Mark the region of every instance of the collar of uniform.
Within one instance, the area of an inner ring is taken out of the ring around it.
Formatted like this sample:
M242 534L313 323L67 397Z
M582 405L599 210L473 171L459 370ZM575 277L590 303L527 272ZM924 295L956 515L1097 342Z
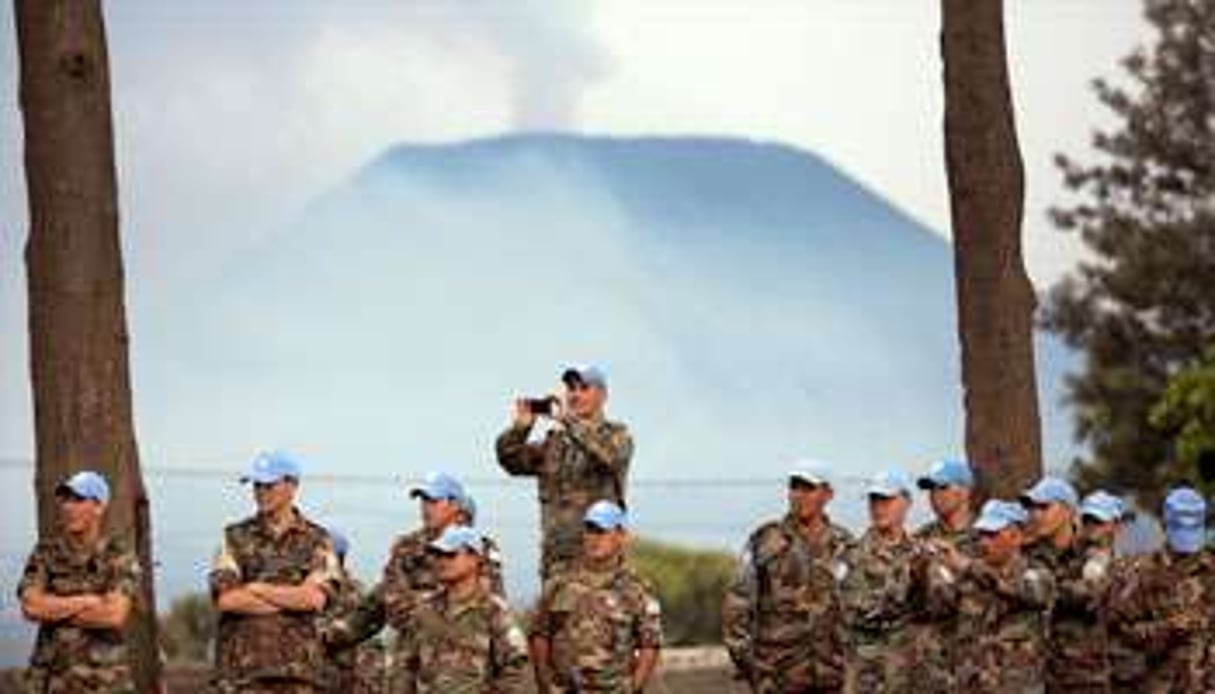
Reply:
M808 537L804 532L804 526L792 512L787 512L783 520L783 524L787 531L798 537L816 540L830 536L834 531L834 527L829 516L824 513L822 517L822 523L812 537Z
M110 544L110 537L104 533L100 534L96 540L91 546L87 544L82 545L75 543L65 534L61 533L56 536L54 540L59 550L71 556L84 559L94 556L98 556L104 553Z
M445 614L450 620L470 610L478 608L483 602L485 595L485 591L483 587L478 585L477 589L466 598L462 600L454 600L446 590L443 590L441 599Z
M866 544L879 547L894 547L911 544L911 537L904 527L899 533L893 536L886 536L880 533L875 528L870 528L866 530L863 540Z
M291 510L290 519L280 535L275 535L269 523L261 513L256 516L257 521L256 526L259 532L269 537L281 537L286 536L290 532L302 530L306 527L302 514L295 506Z

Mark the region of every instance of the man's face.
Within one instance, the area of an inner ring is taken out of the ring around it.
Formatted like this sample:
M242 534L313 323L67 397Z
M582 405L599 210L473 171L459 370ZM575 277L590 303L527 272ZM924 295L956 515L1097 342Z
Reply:
M799 479L794 479L789 481L788 494L789 507L792 513L800 520L812 520L823 515L826 507L833 498L833 490L829 485L821 484L812 484Z
M930 505L937 517L946 517L952 515L970 504L970 490L966 487L947 485L933 487L929 492Z
M577 380L572 380L566 383L566 402L572 415L580 419L588 419L593 418L601 414L607 399L607 392L603 387L589 385Z
M901 494L889 497L873 494L869 496L869 507L871 523L874 528L881 531L895 530L903 527L910 504L909 499Z
M101 502L90 499L84 499L69 492L62 492L56 496L59 502L58 509L60 526L65 533L73 535L84 535L99 529L105 508Z
M1046 503L1034 503L1029 505L1030 525L1030 533L1036 539L1052 537L1071 522L1071 509L1065 504L1057 502L1048 502Z
M1089 539L1098 542L1113 542L1120 526L1119 522L1115 521L1106 522L1087 515L1082 518L1082 528L1084 536Z
M592 524L588 524L584 526L583 541L583 550L585 558L598 562L610 560L618 556L622 553L626 543L627 535L623 529L604 530Z
M457 522L462 512L455 500L445 499L430 499L422 496L420 503L422 519L425 528L430 531L439 531Z
M983 531L979 533L979 544L985 560L995 565L1002 565L1014 558L1021 548L1024 538L1021 528L1016 525L1010 525L998 531Z
M458 583L476 575L479 571L481 558L475 553L466 549L451 553L435 552L437 575L440 581L447 585Z
M296 481L289 478L285 478L274 482L264 483L258 482L254 483L253 488L254 499L259 513L264 514L276 514L286 511L293 506L297 485Z

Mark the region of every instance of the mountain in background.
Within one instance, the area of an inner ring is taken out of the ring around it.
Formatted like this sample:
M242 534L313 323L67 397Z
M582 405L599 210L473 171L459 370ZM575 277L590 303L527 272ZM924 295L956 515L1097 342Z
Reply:
M815 155L785 146L731 139L681 138L620 139L530 134L436 146L403 145L392 148L310 206L297 222L280 230L174 310L149 319L136 346L142 441L161 459L189 457L192 451L246 451L270 445L295 447L345 471L406 473L440 466L473 476L493 476L492 438L506 421L509 398L553 389L561 363L599 360L610 370L611 410L630 424L639 443L633 475L648 478L731 478L779 474L793 456L821 457L856 475L893 464L916 466L961 449L961 399L950 249L945 241ZM1066 353L1043 338L1038 360L1048 452L1055 464L1066 454L1065 423L1057 405Z

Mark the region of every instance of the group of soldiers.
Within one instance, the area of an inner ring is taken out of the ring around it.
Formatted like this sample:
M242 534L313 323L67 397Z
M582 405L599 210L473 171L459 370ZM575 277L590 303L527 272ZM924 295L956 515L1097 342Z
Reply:
M755 692L1215 692L1215 557L1205 546L1206 501L1191 487L1174 488L1162 504L1166 547L1148 555L1118 556L1113 544L1128 515L1120 498L1099 491L1082 499L1066 481L1045 477L1016 500L990 499L974 512L972 472L964 461L942 461L917 480L898 470L880 474L865 487L871 524L860 538L830 520L827 509L835 494L831 472L821 466L800 465L788 474L788 513L752 532L722 607L724 641L740 678ZM477 527L477 504L464 486L448 473L431 473L408 491L420 506L420 526L394 540L379 582L365 590L345 568L348 540L306 518L294 504L304 472L298 459L281 452L258 455L241 481L251 485L256 513L225 528L209 574L210 595L218 616L213 687L216 692L517 692L640 692L652 677L662 643L661 609L655 593L628 565L627 476L634 445L625 425L606 418L607 380L601 367L580 365L562 371L563 392L553 398L515 400L511 425L496 439L497 460L507 474L536 477L541 509L541 595L524 629L504 597L501 555L495 542ZM132 552L102 529L110 489L101 474L83 470L58 486L60 532L39 541L17 589L24 615L40 627L27 675L30 692L134 692L126 626L139 593L140 567ZM917 487L927 493L935 518L914 533L905 524Z
M989 499L976 514L971 506L974 481L970 467L961 461L941 461L917 480L898 470L882 473L865 486L871 524L859 539L831 521L825 510L834 495L831 477L823 468L809 465L792 470L788 478L788 513L783 519L762 525L751 535L723 608L724 640L741 678L757 692L997 692L1162 693L1215 692L1215 555L1205 547L1206 502L1188 485L1171 489L1162 506L1166 546L1151 554L1119 556L1114 543L1130 516L1121 498L1099 490L1081 500L1069 482L1045 476L1015 500ZM904 526L917 487L927 493L935 518L913 533Z
M421 527L394 540L380 581L366 591L346 570L347 538L308 519L295 505L304 467L288 452L259 454L240 481L251 486L256 513L225 528L207 580L218 617L212 686L215 692L430 692L453 693L530 691L533 684L542 692L634 692L643 690L657 665L662 640L661 610L654 591L628 565L625 554L629 536L624 494L633 441L624 425L606 419L607 381L600 366L577 366L562 371L563 392L551 398L515 400L511 424L495 442L499 462L508 474L536 477L541 507L541 595L524 631L504 596L501 555L494 540L476 527L477 504L459 480L443 472L430 473L408 493L420 503ZM28 692L136 692L127 626L139 593L140 567L133 552L103 527L110 491L106 479L96 471L82 470L58 485L59 532L38 541L17 590L24 616L40 626L27 673Z

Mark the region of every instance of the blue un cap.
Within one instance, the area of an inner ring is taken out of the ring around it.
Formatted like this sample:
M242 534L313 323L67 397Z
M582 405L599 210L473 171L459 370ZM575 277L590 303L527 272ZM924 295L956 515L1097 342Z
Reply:
M898 469L890 469L871 478L865 488L865 496L875 496L889 498L901 495L911 497L913 486L911 478L905 471Z
M1080 506L1080 513L1082 518L1086 517L1094 519L1102 523L1106 523L1123 520L1127 515L1127 510L1122 499L1103 490L1098 490L1086 496Z
M1049 476L1041 479L1021 496L1022 503L1029 505L1038 505L1052 503L1062 503L1075 510L1079 502L1078 495L1073 486L1064 480L1057 477Z
M934 463L927 474L919 478L917 485L921 490L929 490L946 487L957 487L972 488L974 484L974 477L970 466L964 461L947 459Z
M561 381L567 386L579 383L594 387L607 388L606 373L602 366L594 364L578 364L568 366L563 370Z
M101 474L90 470L82 470L62 480L56 488L56 493L69 493L81 499L97 501L103 504L108 504L110 497L109 485Z
M584 522L602 530L608 531L627 527L627 514L620 506L610 501L600 500L590 506L584 516Z
M450 525L439 536L427 545L431 550L445 554L453 554L457 552L466 550L481 556L484 552L484 537L475 529L466 525Z
M974 529L981 532L998 532L1010 526L1023 524L1028 520L1028 515L1023 506L1017 503L994 499L986 501L981 509L979 516L973 524Z
M302 467L298 459L284 451L262 452L254 458L248 471L239 479L242 483L269 484L285 479L299 480L302 476Z
M1180 487L1172 490L1165 498L1163 511L1167 545L1175 552L1182 554L1192 554L1198 552L1205 542L1206 502L1198 492L1188 487Z
M462 507L467 496L464 486L454 477L444 472L431 472L424 477L421 483L410 489L409 496L415 498L422 498L432 501L448 500L453 501Z
M830 473L826 464L818 461L810 460L798 460L793 465L788 474L789 482L798 481L817 487L824 486L832 486Z

